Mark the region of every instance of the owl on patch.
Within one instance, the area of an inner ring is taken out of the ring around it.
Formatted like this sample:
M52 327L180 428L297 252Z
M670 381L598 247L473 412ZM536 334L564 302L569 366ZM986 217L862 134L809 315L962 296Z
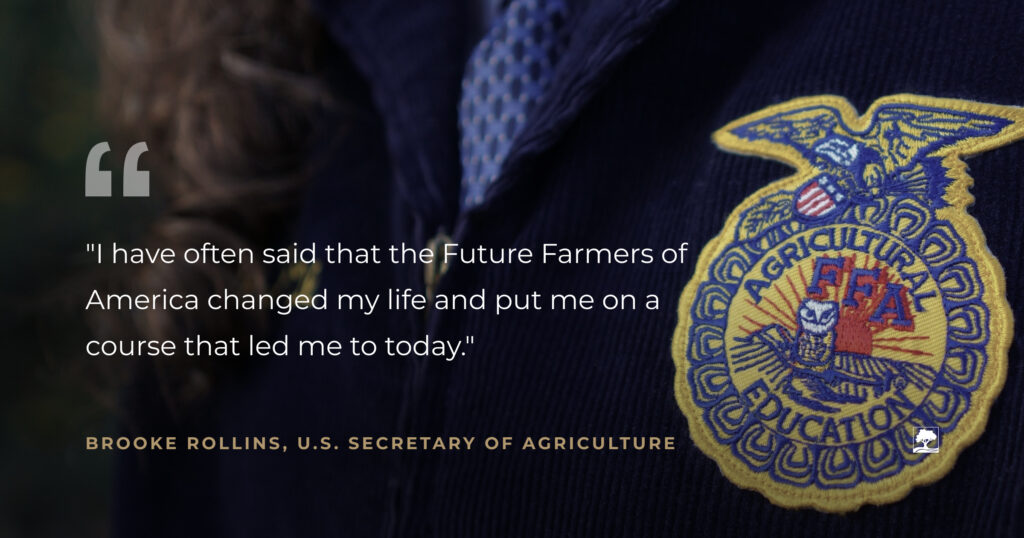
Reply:
M930 386L936 375L934 369L921 364L849 352L837 352L835 348L836 332L840 311L837 302L805 298L797 310L797 329L795 333L780 324L767 325L745 337L738 337L732 351L736 360L737 371L753 368L762 373L773 386L799 404L816 411L830 413L839 411L835 404L853 404L865 402L869 394L876 397L893 389L903 389L908 383L923 388Z

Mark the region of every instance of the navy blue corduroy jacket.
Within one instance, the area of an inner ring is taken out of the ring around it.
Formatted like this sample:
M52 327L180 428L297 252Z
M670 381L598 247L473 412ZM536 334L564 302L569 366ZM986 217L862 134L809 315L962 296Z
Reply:
M398 451L149 453L125 455L119 465L115 528L120 536L708 536L712 535L849 536L1019 536L1024 530L1024 375L1020 345L1011 347L1007 382L980 441L965 450L948 476L892 505L868 506L844 516L779 508L760 495L737 487L690 441L686 420L675 400L671 341L677 322L676 303L694 265L455 265L440 280L437 293L650 293L661 298L659 311L429 312L299 312L281 319L278 331L295 339L476 338L465 356L452 361L410 358L252 359L241 374L222 381L202 418L182 423L163 413L158 397L143 390L133 405L145 410L147 432L184 435L375 436L675 436L675 451ZM386 0L318 0L316 7L335 42L345 98L367 113L338 127L341 142L320 146L310 162L325 162L311 183L293 233L295 241L361 247L407 244L423 247L441 230L463 245L538 248L543 242L572 247L674 247L687 240L694 254L721 230L726 217L749 193L792 172L782 164L724 153L713 146L709 134L733 119L798 96L840 94L861 111L882 95L908 93L1024 106L1024 5L1007 0L945 1L700 2L587 0L571 3L571 39L545 98L521 133L484 204L460 215L458 139L455 114L463 65L473 45L471 2ZM1024 144L1016 143L970 159L976 216L1006 274L1009 301L1018 319L1024 304L1022 240ZM422 265L325 265L318 285L336 292L377 293L392 288L426 289Z

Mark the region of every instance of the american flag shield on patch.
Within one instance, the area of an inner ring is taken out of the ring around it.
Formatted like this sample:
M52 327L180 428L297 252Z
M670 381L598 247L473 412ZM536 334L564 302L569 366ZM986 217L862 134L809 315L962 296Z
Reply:
M825 175L820 175L804 185L798 192L794 202L797 213L805 217L813 219L822 217L832 212L844 201L845 197L831 180Z

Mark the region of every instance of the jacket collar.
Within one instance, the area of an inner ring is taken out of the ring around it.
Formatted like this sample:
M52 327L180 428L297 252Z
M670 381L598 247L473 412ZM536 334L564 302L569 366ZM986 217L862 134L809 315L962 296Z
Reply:
M372 89L374 101L384 119L390 151L395 163L399 187L411 208L419 214L429 235L439 227L451 227L458 212L461 175L456 111L464 65L480 35L478 0L314 0L314 5L325 22L334 40L345 49ZM570 0L569 28L571 33L568 49L562 54L545 97L509 152L502 175L488 192L488 199L476 210L483 210L511 186L534 159L555 144L620 61L647 36L656 23L677 0Z
M644 41L656 24L674 5L677 0L591 0L580 7L578 14L570 18L572 33L568 48L560 59L551 84L543 100L533 112L533 116L516 140L507 159L502 175L489 191L487 201L478 208L485 209L501 196L520 177L531 162L558 141L568 127L572 123L626 55Z

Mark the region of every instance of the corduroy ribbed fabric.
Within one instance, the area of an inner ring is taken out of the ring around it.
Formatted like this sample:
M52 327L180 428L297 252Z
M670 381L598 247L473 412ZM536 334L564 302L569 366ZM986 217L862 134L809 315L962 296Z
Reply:
M246 372L221 385L204 421L181 424L162 415L140 379L139 409L151 409L149 431L225 435L392 435L471 436L675 436L675 452L518 451L147 454L144 468L129 454L120 464L116 526L121 536L632 536L1018 536L1024 533L1024 375L1020 343L1011 347L1006 384L980 441L965 450L948 476L892 505L867 507L843 516L778 508L757 493L739 489L690 441L685 418L674 400L671 340L677 321L675 304L694 269L691 262L680 266L648 265L450 266L438 292L656 294L662 303L657 312L434 312L426 322L421 313L298 313L283 320L278 331L297 338L476 337L466 356L453 361L371 358L252 360ZM754 190L791 172L781 164L719 152L708 137L728 121L795 97L824 94L842 95L862 111L879 96L908 93L1024 106L1024 7L1011 1L861 1L675 4L666 0L592 0L571 6L573 37L543 102L509 154L505 169L481 205L460 216L456 122L459 70L473 44L457 37L464 16L458 2L321 0L317 5L340 50L351 59L368 89L349 98L377 114L354 128L359 133L321 151L332 163L315 177L295 230L296 241L340 242L351 247L405 243L421 246L441 228L463 245L539 248L543 242L570 247L671 247L688 240L693 254L719 232L728 213ZM971 209L1007 274L1008 298L1018 320L1024 306L1024 225L1024 144L1017 143L968 160L977 203ZM320 285L334 291L377 293L392 287L423 289L421 266L325 266Z

